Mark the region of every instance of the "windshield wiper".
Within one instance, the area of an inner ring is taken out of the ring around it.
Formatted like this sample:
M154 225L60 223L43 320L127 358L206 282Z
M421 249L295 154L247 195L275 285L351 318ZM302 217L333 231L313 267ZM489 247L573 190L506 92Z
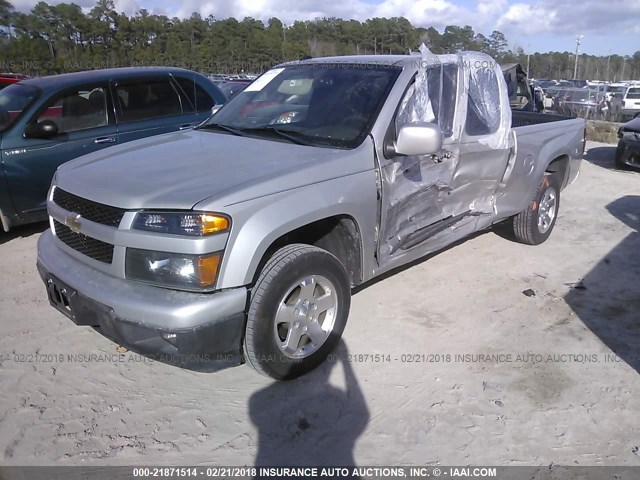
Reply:
M303 139L302 137L307 136L300 132L292 130L284 130L280 128L276 125L267 125L267 126L256 128L251 128L243 129L244 132L252 134L253 133L264 133L262 132L274 133L280 137L288 140L293 143L300 145L309 146L314 146L314 143Z
M217 123L209 123L211 124L206 124L196 127L196 129L218 129L232 134L238 136L246 137L246 133L243 133L242 129L235 128L230 126Z

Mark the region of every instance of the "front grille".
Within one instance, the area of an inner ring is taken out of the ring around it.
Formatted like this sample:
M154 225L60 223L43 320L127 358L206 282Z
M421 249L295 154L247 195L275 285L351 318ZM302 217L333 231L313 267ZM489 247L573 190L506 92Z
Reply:
M102 204L76 196L61 189L56 186L53 196L53 201L58 205L66 210L80 214L82 217L94 222L109 226L117 227L126 211L124 209Z
M68 227L55 220L54 224L56 236L64 243L71 248L91 258L104 263L112 263L114 246L96 239L87 236L81 233L75 233Z

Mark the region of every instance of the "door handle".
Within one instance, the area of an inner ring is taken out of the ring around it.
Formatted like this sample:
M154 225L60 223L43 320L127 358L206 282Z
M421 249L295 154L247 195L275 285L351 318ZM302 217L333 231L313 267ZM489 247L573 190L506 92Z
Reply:
M192 124L185 124L180 126L179 129L180 131L189 129L194 127L198 124L194 123Z
M100 137L95 139L93 143L100 144L116 143L116 138L114 137L108 136L110 137Z

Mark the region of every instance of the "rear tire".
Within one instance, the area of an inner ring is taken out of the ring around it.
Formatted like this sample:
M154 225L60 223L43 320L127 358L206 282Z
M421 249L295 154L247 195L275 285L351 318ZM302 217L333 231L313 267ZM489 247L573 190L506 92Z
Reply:
M263 268L252 292L244 342L245 360L260 373L279 380L293 379L317 367L337 345L345 328L350 306L350 287L347 273L338 259L326 250L303 244L293 244L276 251Z
M548 239L555 225L560 205L560 189L555 176L551 174L545 174L539 186L533 199L526 210L513 217L513 223L512 225L514 237L518 242L530 245L539 245Z

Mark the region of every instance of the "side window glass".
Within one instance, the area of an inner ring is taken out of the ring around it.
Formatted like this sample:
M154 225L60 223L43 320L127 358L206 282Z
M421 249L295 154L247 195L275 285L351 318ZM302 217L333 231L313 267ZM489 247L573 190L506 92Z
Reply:
M49 120L54 122L58 128L58 133L67 133L75 131L84 130L108 125L107 106L106 96L104 88L98 87L96 88L82 88L75 90L66 92L49 103L45 109L39 116L37 120L38 123L44 120Z
M432 122L438 124L445 137L450 137L453 133L453 125L456 102L458 67L455 63L442 66L435 66L427 68L426 98L422 87L416 91L415 84L410 87L401 103L396 119L396 135L402 125L413 122Z
M180 98L177 91L168 79L164 80L146 81L138 83L119 84L116 88L116 95L117 111L119 112L118 121L124 123L168 116L179 115L183 114Z
M500 97L498 81L494 71L488 68L481 68L483 69L472 70L470 75L466 124L466 132L470 135L488 135L496 132L500 126L501 114L499 101Z
M216 105L215 100L196 82L193 79L181 77L174 77L179 84L185 94L186 94L189 101L195 108L195 112L201 112L210 111L212 107Z

